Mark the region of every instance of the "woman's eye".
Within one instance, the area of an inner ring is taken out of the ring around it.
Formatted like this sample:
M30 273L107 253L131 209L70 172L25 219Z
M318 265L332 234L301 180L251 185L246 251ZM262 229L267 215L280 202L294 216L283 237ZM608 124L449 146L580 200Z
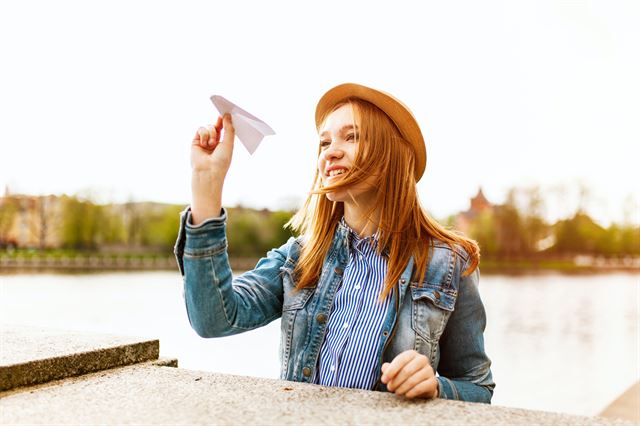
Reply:
M320 147L323 148L328 147L330 145L330 141L320 141Z
M356 139L356 135L354 134L349 134L346 136L346 140L349 141L357 140Z

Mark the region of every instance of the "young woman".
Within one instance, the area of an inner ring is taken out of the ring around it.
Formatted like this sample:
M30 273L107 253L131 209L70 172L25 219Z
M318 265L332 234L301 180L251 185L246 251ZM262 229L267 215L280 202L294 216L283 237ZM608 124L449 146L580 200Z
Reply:
M230 116L220 117L216 125L198 129L192 143L192 205L181 214L181 225L175 252L184 281L187 311L191 325L201 337L219 337L247 331L281 318L281 379L326 385L388 391L410 398L442 398L491 403L494 385L483 339L486 317L478 291L479 248L475 242L445 229L429 217L419 203L416 186L426 167L426 149L420 129L408 107L387 93L356 84L343 84L329 90L319 101L315 116L319 139L317 169L312 189L304 206L289 222L300 236L269 252L253 269L233 279L228 262L225 231L226 212L221 206L221 192L233 152L234 132Z

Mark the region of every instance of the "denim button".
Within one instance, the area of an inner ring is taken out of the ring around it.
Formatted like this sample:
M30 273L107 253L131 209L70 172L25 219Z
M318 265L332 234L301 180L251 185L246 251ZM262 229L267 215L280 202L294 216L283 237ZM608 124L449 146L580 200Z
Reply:
M302 371L304 376L307 377L309 377L311 374L311 369L308 367L304 367Z
M439 300L441 297L440 293L436 290L435 292L434 290L434 294L435 298Z
M321 313L317 315L316 318L317 321L322 324L326 322L327 318L327 316L325 314Z
M389 331L384 330L386 331L382 331L384 332L382 333L384 337L387 337L389 333L387 332Z
M335 273L339 275L342 275L343 273L343 268L339 267L336 267L334 270Z
M405 284L406 283L406 279L404 278L403 277L400 281L401 284Z

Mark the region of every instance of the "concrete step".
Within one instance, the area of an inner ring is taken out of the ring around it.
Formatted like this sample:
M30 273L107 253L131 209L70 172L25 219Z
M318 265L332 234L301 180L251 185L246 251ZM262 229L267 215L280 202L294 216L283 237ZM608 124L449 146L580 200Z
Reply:
M155 366L151 362L95 373L37 386L0 393L0 423L16 425L49 424L102 424L135 425L146 424L235 425L245 424L256 425L418 425L564 425L630 425L634 423L595 417L587 417L445 400L408 400L389 393L330 387L270 379L246 377Z
M27 386L132 364L159 359L159 341L146 339L79 332L62 331L22 326L0 325L0 392L22 386Z

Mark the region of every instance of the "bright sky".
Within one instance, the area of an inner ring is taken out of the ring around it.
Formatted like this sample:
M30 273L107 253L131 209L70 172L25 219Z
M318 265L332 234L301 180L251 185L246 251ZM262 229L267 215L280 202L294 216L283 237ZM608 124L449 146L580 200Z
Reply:
M427 141L427 171L419 186L421 199L434 216L441 218L467 208L469 199L481 185L490 201L503 203L508 187L540 184L549 203L548 217L560 217L576 210L580 185L589 190L588 212L604 223L629 219L640 222L638 203L640 199L640 25L639 1L394 1L324 1L319 3L272 1L211 2L73 1L0 2L0 184L20 193L92 193L99 201L148 200L187 204L190 199L189 145L196 128L214 121L216 112L208 96L220 94L268 122L278 134L267 138L251 157L238 142L222 199L225 204L275 208L296 206L310 188L317 148L313 114L317 100L330 86L353 81L388 91L409 105L417 117Z

